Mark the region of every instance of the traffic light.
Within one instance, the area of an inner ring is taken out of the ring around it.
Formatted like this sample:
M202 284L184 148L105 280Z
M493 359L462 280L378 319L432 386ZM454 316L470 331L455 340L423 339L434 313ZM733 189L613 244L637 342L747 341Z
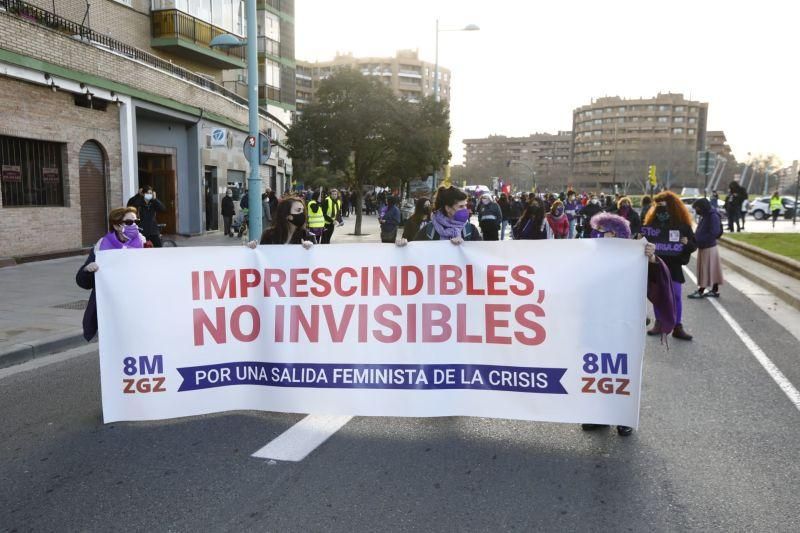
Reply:
M651 186L655 186L657 184L656 165L652 164L654 165L649 165L649 171L648 175L649 179L649 182Z

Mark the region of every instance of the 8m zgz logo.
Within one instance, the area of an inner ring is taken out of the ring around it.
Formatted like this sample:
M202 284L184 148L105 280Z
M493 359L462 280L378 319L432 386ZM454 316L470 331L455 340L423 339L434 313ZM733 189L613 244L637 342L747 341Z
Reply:
M616 376L628 374L627 354L620 353L613 357L611 353L604 353L598 354L588 353L583 356L583 373L592 375L582 377L583 385L581 392L586 393L614 394L627 396L631 393L627 389L631 379Z
M146 356L132 357L127 357L123 359L123 371L126 376L151 376L153 377L128 378L122 380L124 385L123 392L126 394L167 392L164 386L165 376L158 376L158 374L163 374L163 359L162 355L155 355L151 357Z

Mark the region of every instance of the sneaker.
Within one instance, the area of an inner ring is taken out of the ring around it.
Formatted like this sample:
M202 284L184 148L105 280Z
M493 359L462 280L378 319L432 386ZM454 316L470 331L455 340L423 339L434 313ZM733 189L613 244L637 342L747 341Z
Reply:
M719 298L720 296L719 292L717 291L710 291L706 293L706 297L715 298Z
M704 292L701 292L699 289L694 292L687 297L690 299L700 299L705 297L708 295Z
M629 436L633 433L633 429L632 427L619 425L618 427L617 425L617 432L619 436Z

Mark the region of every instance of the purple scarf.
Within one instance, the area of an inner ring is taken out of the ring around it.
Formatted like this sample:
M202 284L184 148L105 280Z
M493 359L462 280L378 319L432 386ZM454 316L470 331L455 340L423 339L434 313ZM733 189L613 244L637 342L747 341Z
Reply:
M436 231L442 240L460 237L463 229L467 222L460 222L450 218L441 213L441 211L436 211L431 218Z
M127 241L124 243L120 241L115 231L109 231L101 240L99 244L99 249L100 251L112 249L135 248L143 248L143 242L140 233L137 238Z

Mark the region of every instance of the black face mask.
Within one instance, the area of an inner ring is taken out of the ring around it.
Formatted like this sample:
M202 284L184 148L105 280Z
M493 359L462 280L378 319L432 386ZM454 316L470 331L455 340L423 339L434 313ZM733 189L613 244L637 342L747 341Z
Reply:
M656 217L658 221L662 223L666 223L670 220L670 216L669 212L660 208L656 211Z
M305 223L306 221L306 217L305 213L299 213L295 214L291 214L292 218L289 222L298 228L302 227Z

